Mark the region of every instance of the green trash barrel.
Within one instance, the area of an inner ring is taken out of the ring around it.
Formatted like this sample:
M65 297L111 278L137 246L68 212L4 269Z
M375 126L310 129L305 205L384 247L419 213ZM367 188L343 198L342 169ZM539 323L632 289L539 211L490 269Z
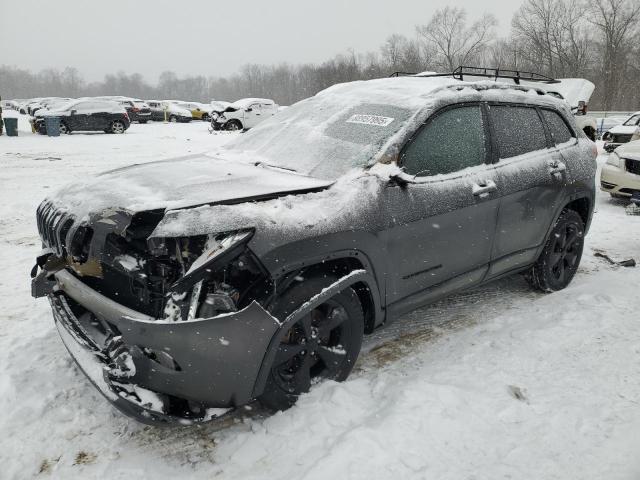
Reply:
M9 117L10 118L4 118L4 124L6 131L7 136L18 136L18 119Z

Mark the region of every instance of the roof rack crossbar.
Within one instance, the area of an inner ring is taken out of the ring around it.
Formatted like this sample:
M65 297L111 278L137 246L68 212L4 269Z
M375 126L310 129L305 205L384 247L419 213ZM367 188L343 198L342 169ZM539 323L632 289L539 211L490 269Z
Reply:
M495 68L464 66L460 66L450 73L442 73L425 75L425 78L450 76L459 80L464 81L464 76L483 77L498 79L512 79L518 86L523 81L547 83L559 83L559 81L551 77L537 73L517 70ZM390 77L411 76L417 76L420 74L404 72L394 72Z

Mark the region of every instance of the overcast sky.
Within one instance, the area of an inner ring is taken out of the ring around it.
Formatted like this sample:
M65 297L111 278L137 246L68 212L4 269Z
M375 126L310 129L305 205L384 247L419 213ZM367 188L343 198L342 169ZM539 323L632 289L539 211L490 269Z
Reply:
M154 84L159 73L171 69L181 76L198 74L222 76L236 72L245 63L261 64L319 62L352 48L357 52L376 50L391 33L414 35L414 25L427 23L432 13L437 9L449 5L467 8L470 21L487 11L498 17L501 35L508 32L512 14L521 5L521 0L314 0L233 0L225 2L218 0L46 0L0 0L0 63L35 70L51 67L76 66L87 80L100 80L105 74L122 70L128 73L140 73Z

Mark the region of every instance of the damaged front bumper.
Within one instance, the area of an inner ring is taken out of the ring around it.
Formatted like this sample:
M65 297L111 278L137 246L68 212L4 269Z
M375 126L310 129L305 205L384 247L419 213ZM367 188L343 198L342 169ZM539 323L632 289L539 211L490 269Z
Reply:
M354 270L312 297L281 322L254 301L242 310L205 319L174 321L155 319L119 304L89 287L67 270L61 269L54 273L43 270L32 280L34 296L48 295L56 324L64 344L83 372L110 402L125 414L145 423L154 424L180 423L187 424L211 420L253 400L262 393L278 349L286 334L297 321L343 289L370 277L365 270Z
M240 311L211 318L177 322L154 319L118 304L87 286L65 269L54 273L55 285L48 295L58 330L65 345L80 367L105 397L124 413L146 423L186 423L209 420L236 407L247 403L257 396L256 389L266 353L281 324L255 302ZM37 276L33 283L45 282L44 276ZM34 286L34 291L43 289Z

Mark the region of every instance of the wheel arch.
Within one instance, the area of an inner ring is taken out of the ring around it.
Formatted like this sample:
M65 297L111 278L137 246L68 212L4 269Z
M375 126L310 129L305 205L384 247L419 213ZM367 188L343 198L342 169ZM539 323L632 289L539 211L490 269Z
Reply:
M350 286L354 289L360 300L365 318L365 333L370 333L384 321L384 311L382 307L382 293L375 277L374 268L367 255L360 251L351 249L339 251L300 261L282 268L276 277L277 292L288 288L302 277L309 276L331 275L341 278L356 270L362 270L366 272L362 279Z

